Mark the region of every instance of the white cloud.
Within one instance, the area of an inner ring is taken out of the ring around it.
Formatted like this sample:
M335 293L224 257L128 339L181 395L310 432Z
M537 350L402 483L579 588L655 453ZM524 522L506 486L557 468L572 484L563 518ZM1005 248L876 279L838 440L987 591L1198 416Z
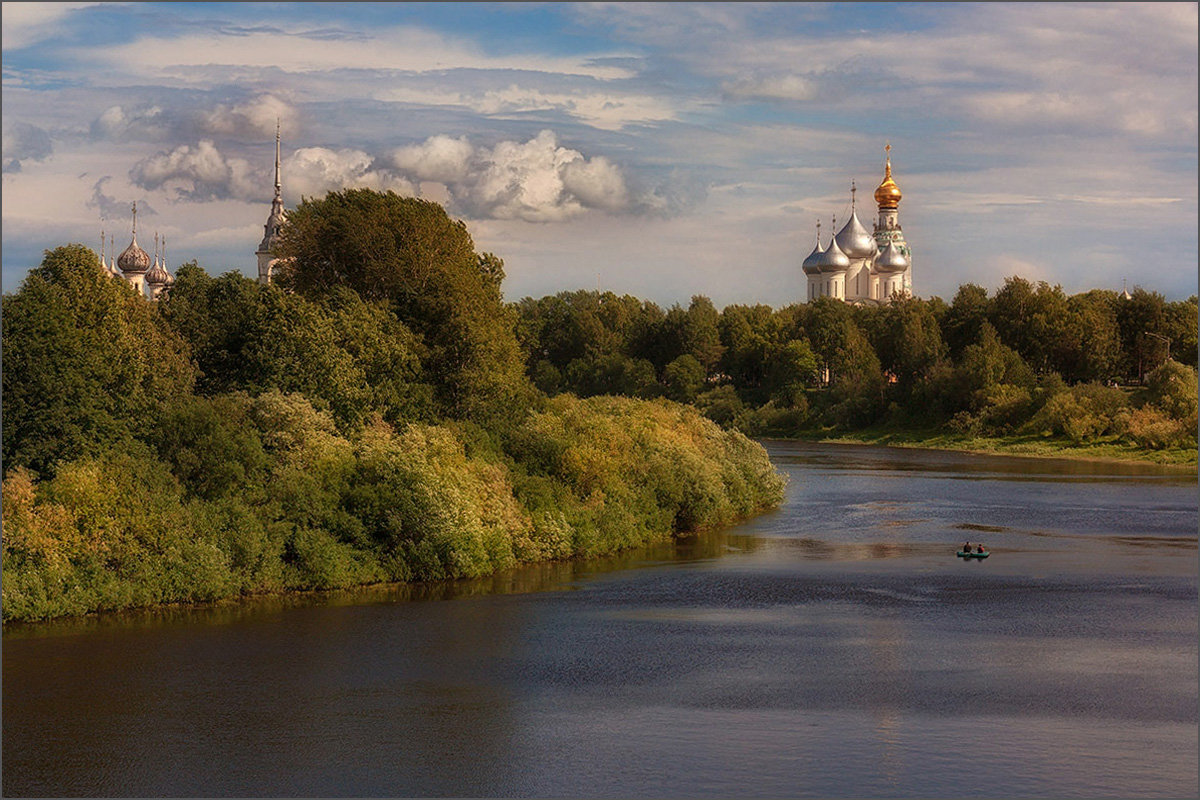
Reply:
M774 99L806 101L814 99L817 94L817 87L813 80L805 76L793 73L779 73L775 74L740 77L725 81L721 86L729 96L762 99Z
M468 141L466 137L454 138L444 135L436 135L419 144L399 148L392 153L392 161L400 169L413 175L419 180L440 182L445 184L458 183L467 179L475 149Z
M5 51L27 47L59 33L60 25L69 14L77 9L100 4L83 2L5 2L0 5L0 22L2 22L2 46Z
M160 106L142 106L134 108L125 108L119 104L108 108L90 124L90 129L93 137L118 141L132 140L151 141L161 141L169 137L173 126Z
M28 160L42 161L48 158L54 151L49 133L40 127L19 121L10 123L6 122L3 129L2 147L4 172L20 172L23 162Z
M308 147L294 151L286 160L284 167L284 182L285 194L287 198L310 197L323 197L327 192L351 188L368 188L383 191L390 190L402 195L415 196L417 191L413 183L389 170L377 167L373 158L363 151L352 149L333 149L321 147Z
M220 104L211 110L200 114L200 125L205 132L214 135L230 135L246 138L259 139L274 136L277 122L285 129L294 130L297 126L297 112L293 105L273 94L264 94L247 101L235 104Z
M117 69L131 70L143 75L167 75L187 82L190 68L223 66L303 72L358 69L433 72L455 69L516 70L584 76L605 80L628 78L631 73L625 68L584 56L487 55L475 43L412 27L390 27L344 36L317 35L303 29L238 31L220 30L202 35L172 37L144 36L126 45L89 48L89 57Z
M481 113L489 115L515 114L533 111L558 111L602 130L617 130L635 124L642 124L674 119L678 116L677 104L664 98L647 95L607 91L548 92L532 88L519 87L515 84L503 89L486 91L482 96L469 100L467 104Z
M181 199L197 201L234 198L251 199L261 194L261 181L256 181L248 162L242 159L224 157L211 140L202 140L194 146L182 145L166 153L160 153L136 163L130 171L130 179L136 185L146 189L167 189Z
M564 190L575 196L585 206L615 211L623 210L630 201L623 176L618 168L601 155L587 161L581 157L564 163L561 173Z
M421 144L402 147L392 153L390 161L397 169L419 181L434 181L443 185L449 198L468 215L477 218L515 219L539 222L561 221L579 215L589 207L615 212L628 209L630 199L622 171L602 155L589 159L576 150L560 146L555 132L544 130L526 142L503 141L490 148L473 146L465 137L455 139L444 135L431 137Z

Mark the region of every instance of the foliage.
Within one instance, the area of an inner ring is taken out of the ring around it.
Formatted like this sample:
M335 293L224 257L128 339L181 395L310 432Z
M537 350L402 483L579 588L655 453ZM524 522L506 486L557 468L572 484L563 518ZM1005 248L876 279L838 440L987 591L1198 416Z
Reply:
M40 475L53 475L60 461L92 456L135 440L140 429L168 408L175 399L190 394L195 376L187 357L187 347L158 314L154 306L136 295L125 282L112 280L99 265L96 255L83 245L70 245L47 251L41 266L31 271L17 292L3 297L3 456L5 467L28 466Z
M423 367L442 414L461 419L513 421L530 402L531 393L515 332L515 313L501 302L499 280L503 274L502 262L492 254L477 254L465 224L451 219L437 203L364 189L328 193L324 199L307 199L290 214L276 251L281 260L279 285L310 298L324 297L340 288L351 289L367 302L387 302L403 324L416 334L424 349Z
M352 290L339 286L313 300L230 273L214 279L197 267L182 267L170 295L160 303L162 314L189 344L200 376L197 389L206 396L240 390L255 394L272 389L302 393L329 408L341 426L358 426L373 412L391 421L432 417L431 389L422 373L420 359L425 350L410 331L383 302L365 302Z

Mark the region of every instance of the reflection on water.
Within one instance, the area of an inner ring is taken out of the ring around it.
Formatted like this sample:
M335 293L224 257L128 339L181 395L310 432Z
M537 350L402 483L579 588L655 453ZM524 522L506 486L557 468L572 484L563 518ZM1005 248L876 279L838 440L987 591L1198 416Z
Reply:
M160 625L229 624L292 608L352 606L461 599L471 597L569 590L579 582L609 573L653 567L671 563L716 559L732 552L751 553L763 546L761 540L727 530L700 533L628 550L618 554L586 560L562 561L528 565L479 578L419 583L383 584L342 590L255 596L213 603L137 609L36 623L15 623L5 627L4 640L76 633L115 627L141 628Z
M784 506L729 532L712 532L596 561L539 565L473 581L404 586L117 615L6 630L3 663L4 795L780 797L1193 796L1197 786L1197 557L1195 477L1108 464L1058 480L1045 462L771 442L769 451L791 478ZM986 540L994 556L967 564L952 554L965 537Z

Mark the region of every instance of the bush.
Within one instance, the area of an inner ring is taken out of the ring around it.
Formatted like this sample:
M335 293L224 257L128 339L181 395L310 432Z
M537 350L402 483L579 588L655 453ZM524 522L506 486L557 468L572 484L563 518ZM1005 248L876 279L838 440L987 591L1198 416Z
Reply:
M1076 385L1051 396L1026 424L1023 429L1045 436L1063 435L1078 443L1096 439L1102 436L1124 433L1128 425L1130 411L1127 397L1121 390L1096 383Z

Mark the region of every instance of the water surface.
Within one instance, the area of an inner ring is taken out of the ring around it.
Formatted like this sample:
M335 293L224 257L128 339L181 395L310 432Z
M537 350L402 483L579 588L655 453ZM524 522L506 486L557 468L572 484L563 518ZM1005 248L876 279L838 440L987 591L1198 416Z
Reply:
M1197 478L1149 466L1023 459L895 449L771 442L772 459L791 479L782 508L734 529L596 562L546 565L477 581L116 616L8 629L3 642L3 785L4 795L782 797L1183 797L1197 794ZM993 556L965 563L952 554L965 539L986 542Z

